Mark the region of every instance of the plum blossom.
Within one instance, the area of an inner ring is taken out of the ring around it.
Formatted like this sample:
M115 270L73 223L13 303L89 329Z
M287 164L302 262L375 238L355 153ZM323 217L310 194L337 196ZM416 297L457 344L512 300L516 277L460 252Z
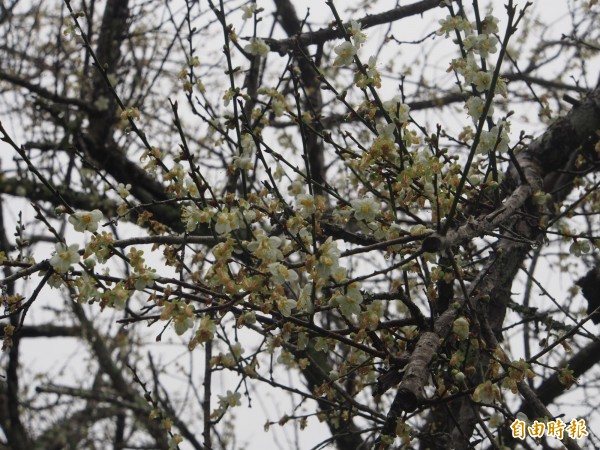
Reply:
M240 224L239 216L236 211L231 212L222 211L217 214L215 225L215 229L216 233L222 235L230 232L239 228Z
M254 240L248 243L247 249L254 254L253 255L265 262L274 262L283 259L283 252L279 249L285 241L276 236L268 236L261 229L261 232L257 232Z
M273 282L277 284L281 284L287 282L293 282L298 280L298 274L294 270L290 270L285 266L278 262L268 264L268 268L271 274L271 278Z
M182 212L182 219L186 226L186 232L193 232L196 228L200 221L200 217L201 211L195 204L191 204L183 207Z
M104 292L102 297L107 300L111 306L120 311L124 310L126 305L127 300L131 297L131 291L126 288L124 282L120 281L115 285L113 289Z
M66 273L73 264L77 264L80 260L80 255L78 254L79 244L73 244L67 247L66 244L60 242L55 245L56 252L52 258L50 259L50 263L54 270L59 273Z
M195 334L193 341L194 345L201 344L211 341L213 339L216 329L216 325L215 321L211 319L207 314L201 318L198 329Z
M235 90L229 87L223 96L223 102L224 106L228 106L233 98L237 94ZM218 124L214 127L218 129Z
M219 409L223 410L228 407L233 407L241 405L241 394L238 392L233 393L232 391L228 390L225 396L218 395L219 401Z
M277 307L282 315L282 316L286 317L290 317L292 313L292 311L296 306L297 302L295 300L286 298L285 297L281 297L276 300Z
M399 96L394 96L390 101L383 102L383 106L386 111L390 116L391 118L396 120L401 123L408 122L409 116L410 106L407 105L401 102Z
M264 56L269 53L270 49L269 45L265 43L263 39L255 37L251 37L250 42L243 48L246 52L252 55L260 56Z
M394 142L395 139L394 132L396 129L396 127L394 123L389 123L384 124L377 124L376 127L378 134L379 137L384 140Z
M135 279L134 286L136 290L142 290L148 287L150 287L154 284L154 280L156 280L159 276L154 269L146 268L143 272L144 273L136 274Z
M354 45L357 48L361 46L366 40L366 35L361 29L361 23L355 20L352 20L348 31L352 38Z
M312 195L306 194L300 194L296 196L296 203L299 210L300 214L303 218L307 218L316 212L316 204L315 199Z
M313 287L312 283L307 283L302 289L298 298L296 305L297 311L307 312L311 313L314 309L314 306L312 302L312 295Z
M459 340L464 340L468 339L469 335L469 322L465 317L461 316L454 321L452 329L454 333L458 336Z
M257 4L255 3L251 3L248 5L242 6L241 8L243 12L243 14L242 18L244 21L248 19L251 19L257 9Z
M482 33L487 34L491 34L498 33L499 30L498 25L499 20L498 19L492 15L487 15L482 22L481 26L482 30Z
M126 198L130 193L131 188L132 190L132 186L131 184L127 184L119 183L116 189L118 194L122 198Z
M75 284L78 289L78 301L83 302L92 302L100 298L100 293L97 288L95 284L95 280L89 275L85 272L83 272L81 277L76 279Z
M244 152L241 154L233 157L233 165L236 169L245 170L252 170L254 167L252 155L248 153Z
M173 320L173 326L175 331L177 335L182 335L189 329L193 327L194 323L192 318L185 315L177 315Z
M574 240L572 244L571 244L569 248L569 252L573 254L578 257L579 257L583 254L589 253L591 249L591 247L588 241L586 240Z
M472 27L470 22L459 15L452 16L448 14L445 19L439 20L440 28L435 34L441 35L445 35L446 38L455 31L470 31Z
M175 434L168 440L169 450L173 450L177 449L179 444L183 442L183 440L182 436L178 434Z
M356 220L362 220L366 222L372 222L379 213L381 208L380 203L375 199L371 197L366 197L357 199L351 201L352 208L354 209L354 216Z
M474 76L472 81L478 91L479 92L483 92L489 90L491 86L492 76L491 72L481 71L477 71Z
M304 193L305 184L303 182L299 181L293 181L288 188L288 190L292 195L296 196L300 194Z
M472 119L476 125L483 112L485 105L485 101L481 98L477 96L471 96L466 102L466 107L468 114ZM493 114L493 106L490 106L487 114L490 118Z
M334 61L334 66L346 66L352 64L354 57L357 53L357 49L351 42L347 41L334 48L334 52L338 55Z
M480 142L477 151L479 153L484 153L496 150L502 153L507 152L509 147L509 137L508 133L510 129L509 123L504 121L505 122L500 122L501 128L496 124L491 130L487 131L483 130L481 133Z
M377 68L377 63L376 56L370 56L368 62L369 63L365 66L366 76L365 80L363 75L361 78L365 81L362 84L361 80L355 78L357 86L362 87L362 85L371 84L376 87L381 87L381 74Z
M238 169L245 170L251 170L253 167L253 161L252 163L253 154L256 148L252 135L247 133L242 135L240 141L240 145L242 150L241 154L237 155L233 157L233 166Z
M337 246L337 243L332 240L330 236L321 246L319 249L320 255L316 268L318 276L322 278L328 277L338 266L339 257L341 253Z
M86 231L95 232L97 231L99 223L103 218L103 214L100 210L96 209L90 212L79 212L75 213L69 217L69 221L74 227L75 231L82 232Z
M478 35L472 34L464 38L464 46L466 51L471 51L478 54L483 57L486 57L490 54L497 52L497 48L498 40L495 36L486 34Z
M360 305L362 304L363 298L359 288L359 283L353 282L347 287L345 295L340 293L334 296L332 300L340 309L341 313L348 319L351 319L353 314L357 315L361 312Z
M479 402L490 404L494 403L495 400L500 400L500 391L499 387L488 380L484 383L478 385L473 394L472 397L474 401Z

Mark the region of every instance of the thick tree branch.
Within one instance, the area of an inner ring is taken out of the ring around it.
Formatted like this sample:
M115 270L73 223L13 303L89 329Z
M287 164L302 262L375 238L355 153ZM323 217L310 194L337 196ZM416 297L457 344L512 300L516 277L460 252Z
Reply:
M28 449L33 450L61 450L67 448L78 448L81 441L86 439L90 428L100 420L116 416L122 410L114 407L98 407L96 406L79 410L58 421L48 428L38 437Z
M53 93L42 87L25 80L19 77L0 71L0 79L16 86L22 87L26 89L30 92L52 103L78 107L81 110L90 113L95 111L88 102L76 98L66 97Z
M525 381L520 381L518 384L518 388L525 401L533 413L534 417L544 418L545 417L554 417L553 415L546 407L536 394ZM565 437L564 443L568 450L581 450L579 446L575 440L569 437Z
M581 349L573 356L561 366L573 371L573 377L577 378L585 373L600 362L600 339L590 343ZM558 397L564 393L568 388L565 384L560 381L560 372L556 372L540 384L535 390L535 394L544 405L549 405ZM521 410L528 414L529 409L527 405L522 405Z
M306 96L306 110L311 112L316 117L320 116L323 103L321 90L319 84L319 75L315 69L314 63L310 59L308 47L298 42L294 50L295 58L300 69L303 89ZM310 174L316 194L324 194L322 187L326 181L326 171L324 157L324 148L323 141L319 136L323 129L322 123L315 121L315 131L307 132L304 139L308 155L308 162L310 169ZM275 0L279 22L289 36L297 35L301 30L302 26L292 3L288 0Z
M331 28L324 28L315 31L302 33L287 39L264 39L269 45L271 50L283 54L287 52L292 51L299 46L304 46L322 44L328 41L342 38L344 34L343 30ZM379 25L392 22L415 15L422 14L427 11L435 8L439 6L441 0L425 0L404 6L400 6L380 14L370 15L357 19L365 29ZM344 23L345 26L350 24Z
M519 171L513 166L509 172L510 181L516 188L521 181L521 175L524 174L528 183L532 185L534 191L540 187L542 179L553 172L560 170L569 163L572 154L582 148L594 148L600 137L595 131L600 128L600 88L596 88L580 105L573 108L568 114L551 125L548 130L517 155L517 161L520 166ZM423 390L428 380L426 372L432 358L448 335L460 308L453 307L447 310L435 321L433 333L429 332L422 333L407 365L406 372L415 374L409 378L405 376L400 384L396 397L383 430L388 433L394 428L399 412L396 408L406 411L412 411L421 403ZM469 288L468 298L462 297L457 300L459 307L466 304L477 305L485 304L481 297L511 284L512 280L528 251L528 246L515 241L503 240L498 247L495 255L479 273ZM512 223L520 235L531 242L539 239L541 230L536 226L531 226L526 219L515 221L514 216L507 216L504 224L508 229ZM495 313L503 318L506 305L496 305L499 310Z
M576 283L581 287L583 295L588 304L587 310L587 314L591 314L594 313L591 320L596 324L600 324L600 314L597 310L600 306L600 262L597 262L595 266L587 272L585 276L581 278Z
M424 239L422 245L422 249L427 252L440 252L458 245L461 245L475 238L483 235L497 228L499 225L504 224L521 208L530 197L533 192L533 187L529 184L523 184L516 189L500 208L482 217L467 221L467 223L455 229L449 230L445 236L435 234Z
M73 326L64 326L49 324L44 324L40 325L24 325L19 330L19 338L38 338L67 337L81 337L81 327ZM5 323L0 323L0 338L4 337L3 328L4 330Z

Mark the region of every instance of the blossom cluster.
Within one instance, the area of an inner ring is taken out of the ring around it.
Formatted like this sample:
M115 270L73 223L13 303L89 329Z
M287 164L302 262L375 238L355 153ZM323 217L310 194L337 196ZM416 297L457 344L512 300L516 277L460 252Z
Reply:
M334 62L334 66L347 66L352 64L355 55L357 54L358 50L366 40L366 35L361 28L361 23L354 20L352 20L348 28L348 32L350 39L335 47L334 50L337 56Z
M505 97L507 93L506 82L499 76L492 86L494 68L493 64L483 64L482 60L498 52L498 39L496 35L498 31L498 19L490 14L480 21L478 32L476 23L469 22L466 17L458 15L450 15L439 21L440 27L437 34L448 36L457 35L455 42L460 42L464 56L453 59L450 65L449 71L453 71L460 75L465 83L473 87L475 94L466 100L465 107L467 113L476 125L484 119L483 115L493 120L494 112L492 100L497 93ZM509 146L510 121L503 119L487 130L482 131L477 149L477 153L487 153L491 151L506 152Z

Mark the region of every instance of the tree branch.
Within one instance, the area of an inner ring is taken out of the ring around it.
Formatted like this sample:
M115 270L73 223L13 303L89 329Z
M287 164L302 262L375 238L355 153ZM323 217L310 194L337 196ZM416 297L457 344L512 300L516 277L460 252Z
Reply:
M320 29L313 32L307 32L299 34L291 38L278 40L276 39L264 39L272 51L278 52L282 55L293 50L299 46L317 45L336 39L343 38L344 34L343 30L329 27ZM357 19L361 24L364 29L391 22L415 15L422 14L428 10L433 9L439 6L441 0L425 0L404 6L400 6L379 14L370 15ZM343 26L350 25L346 22Z

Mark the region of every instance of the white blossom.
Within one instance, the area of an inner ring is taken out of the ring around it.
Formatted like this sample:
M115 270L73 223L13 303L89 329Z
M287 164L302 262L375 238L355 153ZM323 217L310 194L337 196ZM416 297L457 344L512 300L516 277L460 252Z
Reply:
M228 106L233 98L236 94L235 90L231 88L229 88L225 93L222 98L223 100L224 106ZM216 130L219 126L218 121L217 123L213 125Z
M245 5L241 7L243 14L242 19L244 20L251 19L255 12L257 8L257 7L256 3L250 3L249 5Z
M304 183L300 181L293 181L288 188L288 190L292 195L296 196L304 193L305 183Z
M304 218L308 218L309 217L316 212L316 204L315 199L312 195L308 194L299 194L296 198L296 204L301 216Z
M194 326L194 322L192 318L185 315L179 315L173 319L173 326L176 334L180 336L183 335L186 331Z
M361 29L361 23L355 20L352 20L348 31L352 38L354 45L357 48L361 46L366 40L366 35Z
M396 125L393 123L377 124L376 129L379 137L382 139L393 142L395 141L394 133L396 129Z
M296 304L296 308L300 311L305 312L312 313L314 309L314 306L312 302L312 295L313 287L312 283L307 283L302 289L299 296Z
M154 269L146 268L143 273L137 274L135 281L134 286L136 290L142 290L148 287L153 286L154 282L159 276Z
M265 262L274 262L283 259L283 254L280 248L284 242L282 239L276 236L268 236L261 230L256 232L254 240L248 243L247 248L255 256Z
M324 278L328 277L338 266L338 260L340 255L340 251L337 246L337 243L330 236L321 246L319 249L320 256L316 266L316 270L319 277Z
M240 219L237 211L230 212L222 211L217 214L215 224L215 232L218 234L225 234L237 229L240 227Z
M476 89L481 93L490 89L491 85L492 78L492 74L489 72L483 71L479 71L475 73L475 74L471 83L475 84Z
M347 41L334 48L334 52L338 55L334 61L334 66L346 66L352 64L354 57L357 53L357 49L351 42Z
M383 102L383 106L386 111L391 117L399 122L404 123L409 121L409 115L410 107L402 102L398 96L394 96L390 101Z
M56 272L62 273L66 273L73 264L77 264L80 260L80 256L78 252L79 246L78 244L73 244L67 247L65 243L57 243L55 246L56 253L55 253L50 260L50 264Z
M471 34L463 39L464 46L466 51L471 52L471 51L485 57L492 53L496 53L497 49L498 40L495 36L491 35L484 34L480 35Z
M74 227L75 231L82 232L86 231L95 232L97 231L99 223L103 218L103 214L100 210L96 209L90 212L79 212L75 213L69 217L69 221Z
M365 67L368 82L373 84L377 86L381 79L381 74L377 68L377 63L376 56L369 56L368 63Z
M470 31L472 27L470 22L459 15L452 16L448 14L445 19L439 20L440 28L435 34L441 35L445 35L447 37L452 34L456 31Z
M452 331L458 336L459 340L464 340L468 339L469 335L469 322L465 317L461 316L456 319L453 323Z
M351 319L352 315L357 315L361 312L360 304L362 304L363 298L359 289L359 285L357 282L353 282L347 287L345 295L340 293L332 298L339 308L341 312L347 319Z
M105 296L109 301L111 306L120 311L124 310L126 305L127 300L131 297L131 291L126 288L124 282L120 281L109 291L105 292Z
M285 317L290 317L292 313L292 311L296 306L297 301L283 297L279 299L276 301L277 307L281 314Z
M481 26L483 34L491 34L498 33L499 30L498 25L499 20L495 17L492 15L487 15L482 22L482 26Z
M227 407L233 407L241 405L241 394L238 392L233 393L232 391L228 390L225 396L218 395L219 403L219 408L224 409Z
M495 400L500 400L500 391L499 387L495 384L488 380L488 381L477 386L472 396L474 401L488 404L492 404Z
M579 257L583 254L589 253L591 249L591 247L588 241L586 240L574 240L572 244L570 245L569 250L570 253L578 257Z
M200 220L201 214L201 210L194 204L190 204L192 205L187 205L183 207L182 214L182 219L186 226L186 231L193 232L197 227Z
M240 145L244 153L245 152L252 153L256 150L256 146L252 135L248 133L243 133L240 140Z
M480 140L477 150L478 153L486 153L495 150L504 153L508 151L509 145L509 124L506 122L502 122L498 125L495 125L490 131L482 130ZM498 126L502 124L502 129Z
M278 262L275 262L268 265L269 272L271 273L271 278L273 282L277 284L281 284L287 282L293 282L298 280L298 274L293 270L288 269L286 266Z
M236 169L245 170L252 170L254 167L252 155L244 151L241 155L235 156L233 158L233 165Z
M472 118L474 123L477 124L483 112L485 105L485 100L477 96L472 96L467 100L465 105L468 112L468 115ZM493 110L494 112L493 106L490 106L487 115L489 117L493 116Z
M263 39L255 37L251 37L249 43L243 48L246 52L252 55L263 56L267 55L269 53L270 49L269 45L265 43Z
M358 220L364 220L365 222L369 222L373 221L380 211L381 207L380 203L375 199L371 197L365 197L357 199L351 201L352 208L354 209L354 217Z
M280 117L284 114L286 106L283 100L277 97L273 97L271 103L271 108L276 117Z
M129 184L124 185L123 183L119 183L116 190L120 197L125 198L130 194L130 189L131 191L132 186L133 185Z

